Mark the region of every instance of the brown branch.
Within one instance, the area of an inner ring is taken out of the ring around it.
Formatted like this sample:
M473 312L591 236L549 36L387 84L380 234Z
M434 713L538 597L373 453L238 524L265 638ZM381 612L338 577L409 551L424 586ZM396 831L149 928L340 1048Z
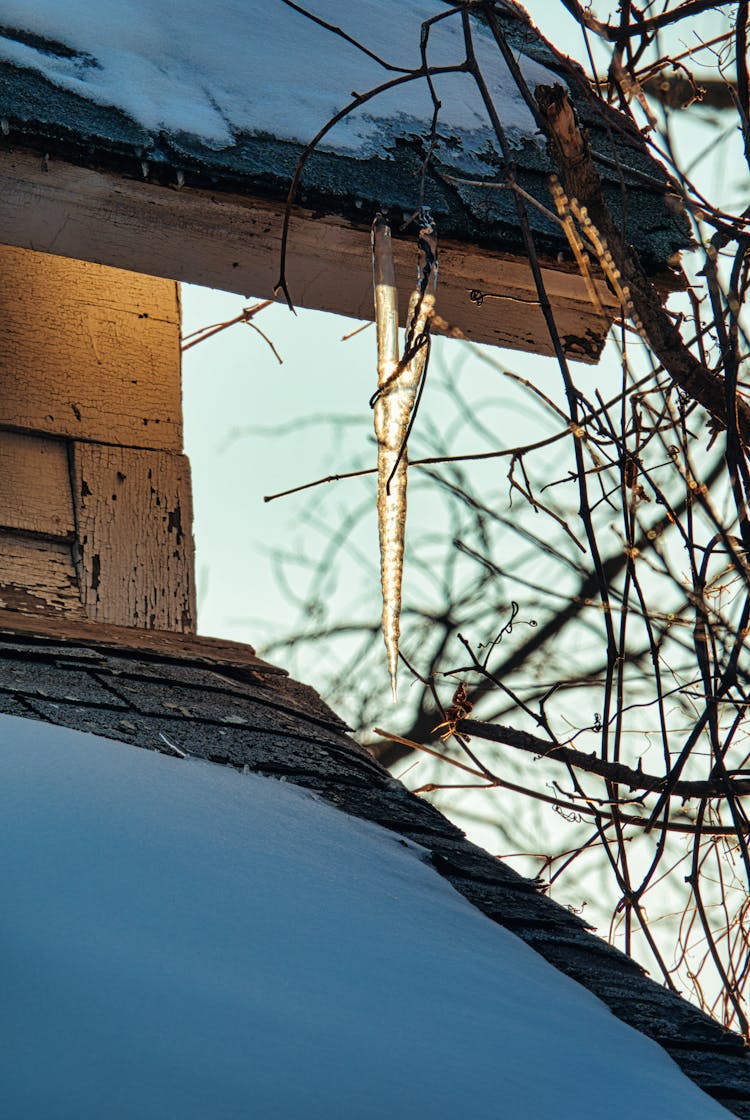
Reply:
M735 56L736 68L737 90L735 99L742 130L746 163L750 166L750 81L748 75L747 53L748 41L748 24L750 20L750 6L747 0L739 0L736 21Z
M266 300L257 304L246 307L236 316L228 320L213 324L193 331L183 337L181 348L182 352L186 351L234 325L245 323L258 331L271 348L279 363L283 364L277 351L270 339L251 322L254 316L272 305L274 301Z
M663 70L642 83L642 88L645 93L668 108L680 110L687 109L693 105L720 110L735 109L737 104L736 88L730 80L701 76L690 77L678 71Z
M538 86L535 94L548 136L550 153L558 167L566 192L588 215L607 247L620 276L620 283L630 302L627 311L645 335L652 349L672 379L686 394L705 408L717 425L727 428L726 387L723 379L708 369L691 353L662 304L662 298L647 276L633 247L626 243L612 216L604 198L601 181L592 161L588 141L579 128L567 91L560 85ZM736 403L738 430L743 443L750 447L750 406L739 398Z
M391 739L414 750L434 756L448 764L475 776L482 781L481 789L502 788L551 805L557 809L580 817L591 816L605 826L614 819L614 814L600 806L583 801L570 801L522 786L473 768L418 742L395 736L380 728L373 728L374 732L387 740ZM710 826L697 828L693 825L667 819L660 822L659 828L665 832L712 837L737 837L737 829L733 826ZM619 823L647 829L650 819L628 813L618 812ZM740 826L742 832L750 832L750 824ZM436 783L429 783L434 789L444 788Z
M577 0L562 0L563 4L580 24L608 42L620 43L629 38L650 33L687 18L715 9L728 6L734 0L688 0L672 9L650 18L636 17L632 23L609 24L599 20Z
M456 722L456 729L463 734L513 747L546 759L550 759L600 777L611 783L626 786L631 790L648 794L660 792L665 788L667 777L648 774L639 769L633 769L623 764L604 761L595 754L586 754L572 747L556 745L527 732L501 725L485 723L481 721L465 719ZM695 798L724 798L727 794L727 784L720 780L699 781L680 780L672 788L673 793L686 799ZM750 777L730 780L729 785L734 796L750 795Z

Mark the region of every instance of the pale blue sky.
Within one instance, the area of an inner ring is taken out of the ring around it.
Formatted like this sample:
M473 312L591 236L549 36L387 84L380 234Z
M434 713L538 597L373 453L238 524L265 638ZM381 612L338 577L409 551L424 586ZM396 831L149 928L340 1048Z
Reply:
M264 342L245 326L235 327L186 353L184 365L186 444L193 464L202 630L254 642L259 636L250 619L268 619L275 630L291 623L295 613L276 586L266 551L283 540L292 548L300 535L299 521L314 494L264 505L262 495L338 470L347 463L346 449L354 450L370 437L371 414L367 404L375 379L374 334L370 330L344 344L340 336L358 325L343 318L302 311L295 317L281 306L265 312L259 322L281 352L284 364L280 367ZM285 423L323 412L362 418L343 446L320 445L323 432L313 426L280 440L262 439L254 434L231 440L232 429ZM184 328L187 333L205 324L233 317L248 302L239 297L187 286L183 290ZM563 9L550 18L550 4L538 0L527 6L555 42L572 52L576 34L570 35L571 21ZM550 361L523 356L524 370L552 368ZM450 363L459 346L440 340L436 349ZM377 542L373 489L369 548ZM487 393L492 375L478 376L478 391ZM350 492L341 494L341 505L348 503Z
M267 504L262 496L348 467L351 457L374 460L368 400L375 384L375 335L371 329L344 343L340 338L358 324L338 317L300 310L297 316L276 305L257 320L283 356L280 367L266 343L246 326L236 326L186 353L184 367L186 444L193 465L201 631L259 644L294 625L299 610L275 580L270 554L275 547L321 555L350 505L364 502L368 509L354 536L354 547L341 571L341 579L327 589L333 613L378 621L379 616L375 490L372 480L345 482ZM423 405L423 416L444 429L455 422L439 389L440 377L460 367L461 388L470 399L484 399L498 392L499 374L475 358L468 344L436 340L430 389ZM183 290L185 332L235 316L251 300L187 286ZM545 0L529 0L528 8L548 38L573 56L582 57L580 33L560 4ZM558 372L554 360L495 350L494 357L535 380L562 403ZM539 413L524 411L490 418L500 445L514 444L539 434ZM440 509L413 489L409 514L411 525L439 523ZM686 142L696 152L711 140L713 123L694 126ZM318 684L326 650L294 669ZM596 370L580 371L586 384L619 376L606 358ZM330 429L310 419L333 414L348 418L333 442ZM731 189L731 176L725 164L710 163L706 171L715 184L720 176ZM720 15L705 16L701 26L706 36L715 32ZM285 433L272 438L257 433L258 426L283 426ZM482 450L474 434L454 450ZM491 487L501 484L501 477L486 476Z

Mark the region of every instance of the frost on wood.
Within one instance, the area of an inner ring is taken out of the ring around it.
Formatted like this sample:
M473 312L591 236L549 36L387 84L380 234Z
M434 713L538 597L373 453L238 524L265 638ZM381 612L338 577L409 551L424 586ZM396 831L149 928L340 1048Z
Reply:
M433 225L424 224L419 237L420 254L423 259L418 285L410 300L404 354L400 360L398 352L398 296L393 261L390 227L380 214L374 221L372 234L374 286L378 358L378 387L374 400L375 431L378 444L378 520L380 547L382 600L382 625L394 703L397 698L397 673L406 510L407 464L406 443L415 402L425 368L429 345L429 326L434 307L437 276L437 249Z

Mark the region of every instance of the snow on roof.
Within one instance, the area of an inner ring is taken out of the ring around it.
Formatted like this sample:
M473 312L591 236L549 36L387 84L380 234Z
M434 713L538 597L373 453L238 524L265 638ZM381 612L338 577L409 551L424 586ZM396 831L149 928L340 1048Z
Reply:
M0 1064L6 1111L12 1116L142 1118L316 1117L401 1118L509 1117L625 1120L636 1114L668 1120L701 1120L730 1115L686 1078L658 1046L621 1023L599 1001L465 901L422 858L422 850L387 831L347 816L295 786L193 759L177 759L61 728L0 715L5 975L3 1009L6 1026Z
M395 76L348 42L315 24L280 0L165 0L157 5L150 0L66 0L3 0L0 60L41 72L56 85L103 106L116 106L149 130L193 134L217 150L232 145L238 134L270 135L278 139L307 143L324 123L349 102L355 89L359 94ZM380 57L399 67L416 68L420 63L420 29L423 21L446 9L434 0L372 0L358 5L346 0L312 0L304 6L316 15L342 29ZM323 146L363 158L385 152L395 136L428 136L433 107L425 79L382 94L338 125ZM473 78L466 74L449 74L434 79L441 102L440 134L460 136L465 152L487 150L492 135ZM533 137L537 129L486 27L474 21L477 55L490 84L511 141ZM460 64L464 51L460 18L453 16L435 24L430 34L428 56L431 66ZM552 83L557 77L534 60L520 56L528 84Z
M348 34L377 58L307 17L292 0L161 0L65 0L4 0L0 6L0 145L8 156L3 229L12 243L242 292L269 293L277 279L278 234L265 221L233 208L238 195L277 205L286 195L303 149L352 98L390 80L410 77L377 62L406 68L420 65L420 31L426 17L443 17L431 26L426 60L433 66L460 65L465 57L461 17L445 0L310 0L307 10ZM513 316L507 307L478 316L468 297L472 290L501 294L516 288L518 277L497 277L493 250L525 258L513 193L495 189L504 178L502 154L472 76L462 71L433 77L441 104L434 147L431 142L433 106L425 79L410 80L363 103L323 136L303 172L296 200L305 210L337 220L347 253L323 253L333 268L320 269L320 244L309 254L296 238L295 299L306 305L362 317L371 308L370 268L362 268L373 214L384 209L405 230L422 203L432 210L445 248L451 241L472 247L460 273L455 261L441 284L441 314L478 339L547 351L550 345L540 312ZM659 270L689 239L688 220L665 205L666 173L649 153L638 131L615 109L592 103L583 71L543 39L519 5L504 0L495 7L496 22L532 90L540 83L567 82L591 143L611 206L649 269ZM539 253L563 273L570 268L570 248L558 224L548 216L551 163L534 121L503 60L480 6L469 22L479 63L518 165L519 183L541 204L528 210ZM553 284L567 294L559 302L561 332L574 354L589 360L597 357L602 333L581 280L572 277ZM58 180L35 184L33 209L17 182L34 179L39 154L80 168L75 191L60 193ZM158 219L146 195L155 185L187 186L179 202L151 195L168 221ZM113 238L106 217L129 207L135 212ZM168 259L151 247L150 220L172 252ZM218 244L208 231L217 217L232 229ZM217 191L205 212L194 190ZM129 180L125 194L113 186L111 175ZM109 210L102 206L102 191L114 190ZM311 239L324 240L323 226Z

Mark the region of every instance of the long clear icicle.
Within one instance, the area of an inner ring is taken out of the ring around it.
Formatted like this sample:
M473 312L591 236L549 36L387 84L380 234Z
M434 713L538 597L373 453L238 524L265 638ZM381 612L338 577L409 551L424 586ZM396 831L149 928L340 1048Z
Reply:
M405 443L418 389L427 359L429 326L434 307L437 276L437 250L433 227L424 223L420 235L421 265L419 283L410 300L404 357L399 362L398 339L398 296L395 278L390 227L382 216L378 214L372 228L373 265L378 357L378 387L374 407L375 432L378 444L378 525L379 529L382 597L382 625L394 703L397 699L397 674L406 511L407 463Z

